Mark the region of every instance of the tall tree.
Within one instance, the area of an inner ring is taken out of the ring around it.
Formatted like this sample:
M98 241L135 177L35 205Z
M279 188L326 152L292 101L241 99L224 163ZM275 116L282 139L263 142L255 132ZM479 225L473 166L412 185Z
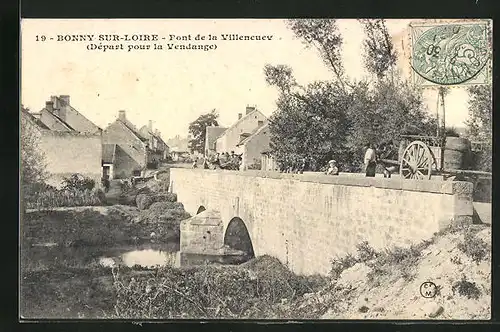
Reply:
M472 139L481 141L492 142L492 93L490 85L477 85L468 87L469 100L468 103L469 118L466 122L468 132Z
M190 123L189 128L189 132L192 136L189 142L189 148L191 152L195 152L203 153L204 151L205 145L206 127L211 126L218 126L217 119L219 115L214 108L212 111L206 114L201 115L194 121Z
M391 37L385 24L385 19L360 19L359 21L363 26L365 34L363 59L365 66L369 72L379 78L384 77L388 70L396 64L397 57Z
M342 62L341 52L343 40L338 28L337 23L335 19L291 19L286 22L288 26L294 33L294 34L304 42L306 46L315 48L319 53L324 62L333 72L342 88L345 89L344 68Z

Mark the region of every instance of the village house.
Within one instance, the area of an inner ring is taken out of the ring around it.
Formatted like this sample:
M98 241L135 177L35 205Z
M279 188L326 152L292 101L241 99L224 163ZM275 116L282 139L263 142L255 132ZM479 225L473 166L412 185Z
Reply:
M32 113L21 107L21 126L29 126L39 138L38 146L44 155L47 171L50 175L47 183L56 187L60 187L64 178L76 173L92 178L99 187L101 175L102 130L70 105L70 98L67 94L59 96L52 96L41 111Z
M188 135L187 137L183 138L177 135L169 140L170 152L170 156L173 162L180 162L185 161L190 159L191 155L189 147L189 142L192 136Z
M215 153L216 149L215 148L215 142L218 137L228 129L227 127L215 126L208 126L207 128L206 126L205 141L205 145L204 154L205 156L209 156L214 153Z
M150 150L152 163L159 163L167 159L169 155L169 147L164 141L161 137L161 134L158 129L153 131L152 121L150 120L147 126L145 124L139 131L141 135L149 140L149 148Z
M221 153L234 151L236 153L239 151L238 146L242 139L249 136L258 128L264 125L267 120L266 116L254 107L247 106L245 116L241 113L238 114L238 120L231 126L225 130L215 139L214 152ZM210 138L206 138L207 141Z
M237 145L237 149L235 152L242 155L242 161L240 170L255 169L262 169L262 154L268 151L270 147L270 134L267 120L264 123L255 129L252 133L240 135L241 139Z
M103 176L109 179L118 179L129 178L133 176L143 176L147 168L155 168L155 162L158 157L150 147L150 141L158 143L158 140L154 138L152 140L141 133L139 129L127 119L125 110L120 110L116 119L113 123L109 124L103 133L103 153L102 158L103 172Z

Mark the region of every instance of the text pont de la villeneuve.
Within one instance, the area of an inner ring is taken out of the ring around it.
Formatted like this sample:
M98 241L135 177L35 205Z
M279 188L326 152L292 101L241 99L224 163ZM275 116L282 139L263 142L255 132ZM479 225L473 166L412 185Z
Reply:
M274 35L246 35L234 33L228 33L226 34L186 34L182 35L170 34L164 36L156 34L58 34L53 36L43 35L35 35L36 42L54 42L63 43L76 42L85 44L86 49L90 51L104 52L113 51L123 51L128 52L144 50L191 51L207 51L216 50L218 42L251 41L273 41Z

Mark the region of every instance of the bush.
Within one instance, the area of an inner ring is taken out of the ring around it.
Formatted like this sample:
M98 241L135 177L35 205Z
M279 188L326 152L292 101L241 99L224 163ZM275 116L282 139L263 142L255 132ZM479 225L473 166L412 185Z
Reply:
M466 279L465 275L463 275L462 280L458 281L453 284L452 289L453 293L459 292L458 293L459 295L467 297L469 299L479 299L481 292L479 288L477 286L475 282L471 282Z
M176 202L177 200L177 195L174 193L170 193L166 192L168 193L150 194L141 194L137 195L136 202L137 206L140 210L144 210L149 208L153 203L158 202L164 201L171 202Z
M114 272L115 286L117 295L116 312L120 318L209 318L213 319L228 318L251 318L262 313L263 308L268 308L273 304L278 303L283 299L292 299L311 291L315 291L318 285L325 285L316 279L312 281L306 277L298 277L281 264L277 259L267 256L257 258L249 264L233 267L220 267L213 265L209 265L178 269L170 267L160 269L154 275L148 274L139 275L135 278L125 280Z
M262 168L262 164L260 159L255 159L254 157L253 163L248 166L248 169L251 170L261 170Z
M27 204L27 208L32 209L64 207L87 206L99 206L105 204L105 196L101 189L85 190L69 190L65 189L61 190L54 189L50 189L38 193L25 202Z
M371 247L367 241L365 241L357 245L357 257L358 261L362 262L366 262L371 260L377 257L377 254L375 250Z
M342 258L338 258L333 260L331 264L331 268L330 273L331 277L335 280L339 278L343 271L350 268L356 264L358 262L354 256L350 254L348 254Z
M482 171L488 172L492 172L492 150L491 148L487 148L481 151L474 151L472 154L472 169Z
M63 189L70 190L76 190L81 191L90 190L94 189L95 185L95 181L93 179L89 178L77 173L76 173L74 174L73 174L69 177L65 177L62 182L62 185Z
M137 217L136 221L141 223L164 224L160 226L163 231L160 233L167 235L172 235L176 237L180 237L180 225L181 221L189 218L192 216L184 210L182 203L178 202L156 202L151 205L149 209L141 211L141 214Z
M368 281L372 283L377 281L376 279L382 276L388 275L392 275L396 278L402 277L404 280L409 281L413 279L414 275L413 269L417 264L421 254L420 249L416 246L411 246L408 248L396 247L391 250L387 250L379 254L377 257L378 258L366 263L372 269L368 274Z
M479 264L483 260L489 255L491 251L491 247L483 240L475 236L472 232L468 231L464 237L464 241L458 244L457 248L469 257L475 262Z

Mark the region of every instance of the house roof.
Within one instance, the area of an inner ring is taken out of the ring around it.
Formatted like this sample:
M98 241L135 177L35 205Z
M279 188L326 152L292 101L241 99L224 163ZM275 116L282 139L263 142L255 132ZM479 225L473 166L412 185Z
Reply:
M66 122L63 120L58 116L52 112L47 109L48 108L43 108L42 111L44 111L56 121L65 127L70 131L76 131L75 129ZM40 122L42 122L41 119Z
M146 134L154 137L158 140L163 144L168 147L168 146L164 140L158 135L156 134L152 131L145 125L139 130L139 132L142 136L146 136L143 134L146 133Z
M245 115L240 119L237 121L232 125L226 129L226 131L223 132L214 139L216 140L223 136L227 130L228 130L232 128L237 126L247 118L249 117L256 112L260 113L261 115L265 117L263 113L262 113L257 109L255 109L249 113Z
M74 107L69 104L66 106L73 111L75 113L86 120L87 121L93 124L98 130L102 130L102 129L86 117L80 112L74 108ZM58 100L60 100L62 99L58 96L53 96L50 98L54 97ZM66 122L65 121L66 125L71 126ZM76 129L72 129L75 130L76 132Z
M114 162L116 150L116 144L103 144L102 147L102 162L105 163L113 164Z
M224 127L216 126L209 126L207 127L206 128L206 134L205 132L206 143L209 147L213 145L213 144L219 136L223 134L228 128Z
M120 123L130 131L140 140L144 142L146 142L149 140L143 136L139 131L131 122L127 120L123 121L123 120L118 119L115 121Z
M254 137L257 135L266 128L268 128L268 121L266 121L263 125L257 128L251 133L250 132L249 136L243 138L237 145L238 146L246 144L249 141Z
M35 125L43 129L48 130L50 129L42 122L27 110L23 108L21 109L22 113L20 114L24 114L26 116L26 120L27 119Z

